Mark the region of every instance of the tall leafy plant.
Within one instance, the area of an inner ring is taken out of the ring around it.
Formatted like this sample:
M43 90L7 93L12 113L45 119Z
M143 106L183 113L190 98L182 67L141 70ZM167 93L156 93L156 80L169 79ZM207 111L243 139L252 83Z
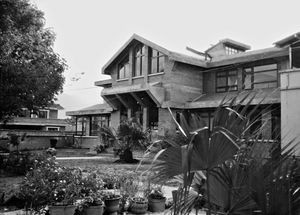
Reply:
M118 150L117 152L120 157L121 160L127 162L134 162L135 160L133 159L132 150L136 147L141 147L146 148L148 140L148 131L143 131L142 126L132 121L123 121L119 126L116 132L112 129L107 127L102 127L100 130L100 136L104 136L114 142L114 147Z
M236 97L229 101L223 101L214 113L213 127L211 131L203 124L201 119L195 114L191 114L187 116L182 115L180 125L176 122L179 129L186 139L183 143L171 141L171 147L160 151L157 155L152 170L156 172L154 179L161 181L174 177L181 177L183 184L183 188L178 192L177 201L176 213L186 213L190 212L192 207L196 206L200 195L206 202L206 206L210 215L212 208L227 214L249 214L253 209L262 210L263 205L269 209L263 210L264 214L270 214L271 209L270 200L271 190L270 192L268 181L274 181L273 177L275 173L279 173L278 168L290 157L291 149L286 152L284 156L277 156L277 162L272 159L268 159L274 150L278 148L278 143L271 143L267 141L261 141L262 127L257 128L254 132L250 133L250 130L258 119L256 115L259 106L249 107L255 96L247 95L238 102ZM264 189L255 187L256 184L265 185ZM298 202L297 195L293 195L293 201ZM294 189L295 193L299 192L297 184ZM268 106L263 112L270 111ZM193 190L189 193L191 186ZM268 168L269 171L263 171Z

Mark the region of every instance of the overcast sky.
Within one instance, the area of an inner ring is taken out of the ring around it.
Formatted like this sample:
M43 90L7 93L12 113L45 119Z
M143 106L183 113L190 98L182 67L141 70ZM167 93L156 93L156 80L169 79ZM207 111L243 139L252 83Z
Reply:
M110 78L101 74L101 68L126 41L135 33L172 51L188 53L185 49L187 45L202 52L221 39L228 38L250 45L252 49L259 49L273 46L274 42L292 34L300 31L300 17L299 13L300 1L286 0L282 1L270 0L205 0L147 0L62 0L31 0L37 7L45 13L46 27L50 27L56 34L55 51L66 59L69 68L65 73L66 81L63 94L59 96L59 102L67 111L76 110L102 102L100 94L101 88L93 86L95 81ZM71 81L72 77L79 80Z

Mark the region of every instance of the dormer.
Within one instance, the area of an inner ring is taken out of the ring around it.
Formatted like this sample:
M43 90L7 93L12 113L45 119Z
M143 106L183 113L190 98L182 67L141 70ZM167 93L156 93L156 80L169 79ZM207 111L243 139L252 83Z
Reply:
M213 58L216 58L231 55L236 54L250 50L251 47L250 46L230 39L224 39L222 40L221 40L216 44L211 47L205 51L205 52Z

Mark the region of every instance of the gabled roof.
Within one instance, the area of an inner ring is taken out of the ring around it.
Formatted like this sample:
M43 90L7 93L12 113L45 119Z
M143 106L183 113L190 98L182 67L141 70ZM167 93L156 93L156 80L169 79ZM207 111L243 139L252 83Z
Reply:
M204 61L199 58L194 57L174 52L173 52L158 45L136 34L133 34L129 40L116 52L113 56L102 68L102 72L103 74L107 74L106 69L124 52L133 42L137 41L142 43L160 52L165 55L169 56L173 60L193 65L202 67L206 67L206 65L205 61Z

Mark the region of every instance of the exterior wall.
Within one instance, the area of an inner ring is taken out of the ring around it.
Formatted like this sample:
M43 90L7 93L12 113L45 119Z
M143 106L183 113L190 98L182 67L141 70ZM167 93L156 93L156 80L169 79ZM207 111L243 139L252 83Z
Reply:
M115 129L117 129L120 123L120 111L118 110L119 111L115 111L111 113L111 117L110 126L111 127Z
M212 94L216 93L216 71L211 71L213 72L208 71L207 72L203 72L203 93L206 94ZM243 91L242 87L243 83L243 68L251 65L255 65L256 63L261 64L268 64L275 61L266 60L262 60L264 61L253 62L248 64L243 64L243 66L240 66L235 69L236 70L238 71L238 90L239 92ZM278 71L283 70L288 68L289 62L288 58L287 57L283 58L276 59L278 66ZM278 86L280 86L280 80L278 77ZM218 70L221 71L228 71L225 69L223 70ZM230 69L228 70L232 70L234 69Z
M300 101L299 97L300 93L300 69L293 70L288 70L280 72L281 88L281 128L282 146L286 145L287 143L295 138L295 143L300 142L300 129L299 125L300 119ZM297 155L300 156L300 148L298 143Z
M218 43L220 44L215 45L212 49L207 52L207 53L213 57L217 57L226 55L224 45L222 43Z
M93 150L94 147L100 144L100 138L97 136L75 136L75 141L78 145L79 146L82 148L87 148L91 150Z
M159 114L158 131L158 136L164 136L169 133L174 134L176 131L176 125L172 118L172 117L168 109L159 108ZM175 116L176 113L173 109L172 111L174 116Z
M28 150L45 149L50 147L50 139L56 139L57 141L57 148L65 147L71 144L72 142L72 137L66 137L64 133L62 132L37 131L18 131L4 130L0 130L0 137L1 135L0 144L1 146L10 150L16 150L16 148L9 144L9 133L13 133L19 136L22 136L26 132L26 136L24 140L25 141L21 141L19 146L19 150L30 149Z
M57 119L58 117L58 110L49 110L49 119Z
M201 68L182 63L175 62L173 67L167 73L163 84L166 89L166 94L168 95L166 100L170 100L171 101L185 103L183 102L191 101L196 98L202 94L203 86L202 87L203 80L203 76L201 70Z

